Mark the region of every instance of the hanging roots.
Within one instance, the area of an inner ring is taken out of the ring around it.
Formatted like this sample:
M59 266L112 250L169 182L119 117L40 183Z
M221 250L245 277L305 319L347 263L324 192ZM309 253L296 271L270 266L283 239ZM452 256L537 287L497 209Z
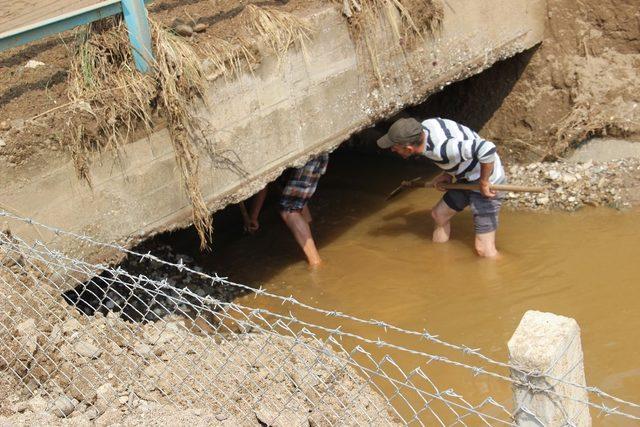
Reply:
M164 29L150 19L155 60L151 74L141 74L137 70L131 53L127 30L120 18L110 18L91 24L81 36L69 75L69 96L73 107L67 123L67 135L72 144L70 149L78 175L91 184L88 161L90 152L107 148L116 148L140 135L140 131L151 133L155 115L160 115L166 120L185 188L193 208L193 221L203 248L207 247L212 233L211 217L199 185L199 154L195 145L204 135L200 120L195 116L192 106L194 99L204 99L205 82L221 76L230 77L238 74L246 64L251 65L260 61L257 44L260 39L281 61L290 47L295 46L306 52L305 43L310 40L313 29L312 25L290 13L270 8L248 5L243 12L245 35L229 41L218 39L197 53L188 41Z
M444 10L441 0L332 0L340 5L343 15L348 19L353 39L364 43L368 52L374 74L381 85L382 79L379 70L379 63L375 35L382 25L388 26L399 44L404 47L411 47L423 39L425 35L433 35L440 29L444 14Z
M75 108L67 123L68 134L72 144L71 150L79 176L90 181L88 172L87 153L92 150L116 147L132 139L134 132L141 129L150 132L154 113L158 113L166 119L185 187L193 207L193 220L203 248L207 247L212 231L211 217L200 190L198 178L198 153L189 137L197 123L191 109L191 103L194 98L202 98L206 80L198 57L187 42L162 29L159 25L151 20L151 28L155 58L152 73L142 75L135 68L126 29L120 19L112 18L91 25L80 41L77 53L72 62L69 79L69 96Z

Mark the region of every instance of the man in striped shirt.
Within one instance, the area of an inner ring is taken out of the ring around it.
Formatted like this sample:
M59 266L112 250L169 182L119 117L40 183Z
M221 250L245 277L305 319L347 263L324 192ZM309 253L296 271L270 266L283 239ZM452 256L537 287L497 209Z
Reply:
M435 187L443 191L441 184L452 182L454 177L459 182L480 183L480 191L449 190L432 210L431 214L435 222L433 241L438 243L447 242L450 236L450 219L467 206L471 206L473 214L475 233L475 249L481 257L493 258L499 256L495 244L495 236L498 223L498 216L501 205L501 197L490 188L490 184L503 184L506 180L504 170L494 144L484 139L474 131L452 120L436 118L426 120L421 123L412 118L403 118L394 123L387 134L378 140L378 146L385 149L390 149L404 158L414 155L421 155L430 159L444 171L433 180Z

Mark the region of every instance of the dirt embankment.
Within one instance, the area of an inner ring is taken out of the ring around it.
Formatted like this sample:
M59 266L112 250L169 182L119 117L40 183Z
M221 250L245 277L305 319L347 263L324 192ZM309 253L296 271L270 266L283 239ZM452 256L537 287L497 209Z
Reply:
M591 136L639 137L640 133L640 63L640 11L637 0L549 0L545 38L540 46L504 62L437 95L420 110L425 116L435 113L450 116L481 130L482 135L511 149L511 155L522 160L533 160L548 156L553 157Z

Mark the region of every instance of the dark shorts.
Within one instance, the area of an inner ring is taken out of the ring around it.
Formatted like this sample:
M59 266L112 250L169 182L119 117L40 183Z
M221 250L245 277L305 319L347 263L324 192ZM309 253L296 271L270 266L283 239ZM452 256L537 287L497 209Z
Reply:
M459 212L468 206L471 206L473 217L475 233L479 234L491 232L496 230L498 226L498 219L503 197L500 193L494 198L488 198L475 191L450 190L445 193L442 199L450 208Z
M320 178L326 171L328 163L329 157L328 153L323 153L311 159L303 166L292 171L284 187L279 203L280 210L285 212L300 211L308 202L315 192Z

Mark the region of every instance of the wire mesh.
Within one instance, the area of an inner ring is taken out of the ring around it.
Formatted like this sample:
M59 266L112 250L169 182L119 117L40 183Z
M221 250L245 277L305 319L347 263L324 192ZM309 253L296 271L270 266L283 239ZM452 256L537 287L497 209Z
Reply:
M1 216L52 232L77 245L93 245L125 254L138 265L135 269L90 262L64 253L40 241L28 242L10 233L0 233L0 383L12 387L4 402L5 411L32 423L74 419L150 423L167 422L242 425L378 425L399 424L422 425L516 425L517 415L523 413L545 425L528 402L513 400L511 387L525 387L533 393L543 393L561 407L572 401L591 414L640 420L639 405L611 395L595 387L587 387L541 372L526 372L514 365L487 357L477 349L450 343L427 331L413 331L372 319L364 319L301 303L292 296L282 296L199 271L180 262L174 263L68 232L0 211ZM588 391L589 401L559 391L558 385ZM253 304L241 304L232 298L240 292L255 295ZM565 425L573 425L580 413L565 412ZM264 298L278 302L278 309L262 304ZM145 273L163 265L161 277ZM220 292L224 286L237 292Z

